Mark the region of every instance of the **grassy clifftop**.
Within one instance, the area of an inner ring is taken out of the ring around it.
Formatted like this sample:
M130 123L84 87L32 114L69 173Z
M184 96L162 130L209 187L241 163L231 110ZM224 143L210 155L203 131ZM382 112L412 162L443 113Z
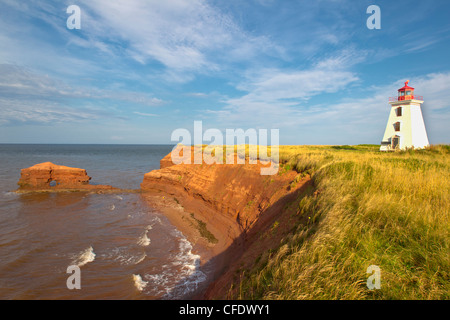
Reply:
M358 146L280 146L280 174L292 170L313 176L315 191L300 195L294 203L299 221L283 239L276 250L272 250L261 256L250 269L240 270L239 280L229 292L229 297L245 299L450 299L449 217L450 201L450 146L435 146L426 150L389 153L380 153L377 146L362 145ZM369 276L366 272L369 265L377 265L381 270L381 290L369 290L365 284Z

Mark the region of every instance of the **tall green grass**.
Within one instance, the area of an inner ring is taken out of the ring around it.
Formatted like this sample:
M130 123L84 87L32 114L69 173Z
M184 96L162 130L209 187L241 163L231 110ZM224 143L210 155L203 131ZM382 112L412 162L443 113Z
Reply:
M233 297L243 299L450 299L450 252L449 247L450 225L449 215L450 203L450 146L436 146L423 150L410 150L406 152L382 153L378 151L378 146L362 145L337 147L329 146L280 146L280 163L299 172L311 174L316 192L307 192L296 199L298 222L293 232L284 238L278 249L263 255L251 269L242 274L238 290ZM368 290L366 283L369 276L366 272L369 265L378 265L381 270L381 290Z

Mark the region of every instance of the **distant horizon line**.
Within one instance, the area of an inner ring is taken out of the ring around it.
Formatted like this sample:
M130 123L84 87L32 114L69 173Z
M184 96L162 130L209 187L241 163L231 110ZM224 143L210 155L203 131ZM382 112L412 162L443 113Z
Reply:
M178 144L171 144L155 143L151 144L133 143L19 143L11 142L13 143L5 142L0 142L0 145L140 145L145 146L143 145L154 146L175 146ZM279 144L279 146L344 146L348 145L350 146L379 145L381 144L363 143L361 144ZM246 142L245 145L249 145ZM190 146L194 146L192 143ZM203 144L206 145L208 144ZM188 146L190 145L185 145Z
M19 143L13 142L0 142L0 145L147 145L164 146L168 146L173 144L167 144L157 143L153 144L133 143L31 143L23 142Z
M96 146L94 145L101 146L175 146L178 144L168 144L156 143L152 144L132 143L18 143L0 142L0 146L3 145L60 145L60 146L64 145L83 146L83 145L88 146ZM358 144L279 144L279 146L379 146L382 144L364 143ZM450 143L438 143L434 144L430 144L430 146L445 145L450 145ZM194 146L193 144L189 146ZM248 145L248 143L245 144Z

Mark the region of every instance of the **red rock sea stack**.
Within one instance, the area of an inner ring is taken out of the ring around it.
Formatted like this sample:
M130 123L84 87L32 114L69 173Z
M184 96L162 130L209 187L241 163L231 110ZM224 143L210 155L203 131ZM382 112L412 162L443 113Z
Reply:
M19 190L59 190L63 189L74 190L113 189L113 187L100 185L90 185L89 182L92 178L87 175L86 169L73 168L54 164L50 162L44 162L22 170L21 171L21 177L18 183L19 186Z

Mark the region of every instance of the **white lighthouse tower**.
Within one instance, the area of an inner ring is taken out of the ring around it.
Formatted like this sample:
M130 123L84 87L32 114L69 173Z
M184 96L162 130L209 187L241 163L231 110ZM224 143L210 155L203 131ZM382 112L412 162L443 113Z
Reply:
M410 148L420 149L429 146L429 143L422 114L421 107L424 101L422 97L415 95L414 88L408 86L409 80L405 82L405 86L398 90L398 97L389 98L389 103L391 106L390 114L384 135L381 144L380 151L403 150Z

